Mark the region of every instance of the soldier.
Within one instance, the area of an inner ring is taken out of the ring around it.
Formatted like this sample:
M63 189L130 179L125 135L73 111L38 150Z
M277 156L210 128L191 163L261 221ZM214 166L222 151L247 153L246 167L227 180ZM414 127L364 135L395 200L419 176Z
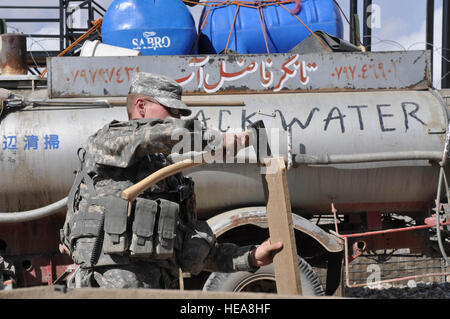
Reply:
M68 211L61 235L61 249L70 254L79 268L67 285L70 287L143 288L175 288L180 268L195 275L204 270L215 272L255 271L261 266L271 263L274 255L282 249L282 243L271 244L269 240L258 246L248 246L240 247L230 243L219 244L207 223L196 218L194 185L192 180L180 174L171 176L154 185L142 194L131 204L121 198L122 191L154 172L172 163L168 157L177 141L172 139L173 131L181 129L193 130L194 119L182 120L180 116L188 116L192 113L181 100L182 89L179 84L163 76L142 72L134 74L127 101L127 109L129 120L125 122L113 121L89 137L87 146L78 150L81 165L68 197ZM247 146L248 140L245 134L225 134L223 140L222 147L234 156L239 149Z

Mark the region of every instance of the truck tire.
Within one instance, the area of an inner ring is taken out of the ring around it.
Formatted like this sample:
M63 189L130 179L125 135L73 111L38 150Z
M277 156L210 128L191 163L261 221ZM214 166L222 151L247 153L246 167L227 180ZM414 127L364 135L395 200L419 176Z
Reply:
M216 272L211 273L204 285L203 291L217 291L240 292L253 292L276 293L275 277L273 263L259 268L256 272L252 273L248 272L222 273ZM307 296L324 296L325 292L319 278L316 274L313 269L303 258L299 257L299 269L302 288L302 295Z

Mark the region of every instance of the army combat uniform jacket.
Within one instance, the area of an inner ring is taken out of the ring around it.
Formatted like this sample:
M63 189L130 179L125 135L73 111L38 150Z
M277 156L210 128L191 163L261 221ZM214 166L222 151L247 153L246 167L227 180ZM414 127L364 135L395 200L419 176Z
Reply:
M193 120L184 120L169 118L164 121L157 119L133 120L125 122L114 121L106 125L88 139L87 146L77 151L82 163L68 198L68 210L65 223L61 232L61 240L69 249L74 262L80 266L78 287L95 286L117 288L169 288L178 276L179 267L185 272L196 274L203 270L220 272L253 271L257 269L249 264L249 252L254 246L240 247L230 243L219 244L207 223L196 219L195 197L192 180L179 174L169 177L153 186L141 195L131 204L121 198L122 191L156 171L172 163L167 157L178 140L171 139L177 129L186 129L193 130Z

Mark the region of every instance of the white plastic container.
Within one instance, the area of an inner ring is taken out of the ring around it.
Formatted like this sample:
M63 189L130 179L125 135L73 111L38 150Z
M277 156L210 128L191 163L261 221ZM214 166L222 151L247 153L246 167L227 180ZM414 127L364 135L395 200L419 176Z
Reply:
M108 45L103 43L98 40L92 41L86 40L83 45L81 49L80 56L84 57L99 56L140 56L142 55L140 51L130 49L116 46Z

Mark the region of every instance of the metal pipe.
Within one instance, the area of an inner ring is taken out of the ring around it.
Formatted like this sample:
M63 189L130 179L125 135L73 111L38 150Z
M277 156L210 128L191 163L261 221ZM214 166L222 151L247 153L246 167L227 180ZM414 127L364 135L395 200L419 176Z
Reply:
M66 25L64 21L64 0L60 0L59 3L59 37L60 51L63 51L65 47L65 37L64 32L67 31L65 25Z
M350 0L350 15L352 16L356 14L358 14L358 0Z
M25 75L28 73L27 56L26 36L22 34L18 34L8 33L0 36L0 67L2 71L2 75Z
M430 62L431 68L430 72L431 76L431 82L433 78L433 66L434 44L434 0L427 0L427 6L426 11L427 9L426 22L426 49L432 51L430 58Z
M61 20L54 18L44 18L40 19L28 18L6 18L5 21L8 22L12 22L16 23L17 22L26 23L45 22L58 22Z
M288 165L287 166L287 170L290 171L293 167L294 166L293 163L294 158L292 146L292 126L289 126L288 130L287 131L287 148L288 154L287 161Z
M104 12L108 11L107 10L94 0L92 1L95 6L99 8Z
M446 192L448 195L448 189L447 182L445 178L445 172L444 168L447 162L449 152L450 138L450 123L447 131L442 161L440 163L440 168L438 184L436 204L436 227L437 239L440 250L446 264L448 264L448 258L444 249L441 236L440 225L440 204L441 198L442 182L444 179L446 186ZM446 199L450 200L449 198Z
M440 200L441 196L442 182L444 173L444 169L442 166L440 169L438 186L436 204L436 231L439 248L443 257L447 264L448 264L448 258L446 254L445 250L443 246L440 229L441 225L440 220Z
M372 12L368 12L369 7L371 9L372 4L372 0L364 0L364 4L363 8L364 12L363 13L363 42L364 46L366 49L366 51L371 51L372 33L371 22L368 20L372 18Z
M332 203L331 206L333 214L335 227L335 231L338 236L340 236L338 229L338 223L337 212L335 208L334 203Z
M59 35L55 34L24 34L28 37L35 38L59 38Z
M355 26L353 22L354 22L355 17L358 13L358 1L356 0L350 0L350 20L351 24L349 30L349 38L351 43L356 44L357 39Z
M88 4L88 28L94 20L94 13L92 9L92 1L89 1Z
M442 38L442 81L441 83L442 89L450 88L450 62L448 62L450 59L450 32L448 32L450 25L450 0L443 0L443 15Z
M445 167L447 162L448 156L450 149L450 125L449 123L447 130L446 138L445 141L443 154L441 162L438 164L442 167Z
M3 34L7 33L7 28L6 21L4 19L0 19L0 35Z
M0 212L0 223L13 223L26 222L43 218L52 215L56 213L67 205L67 197L66 197L58 201L49 205L36 209L27 211L17 212Z
M355 242L355 244L354 244L356 249L362 252L363 251L367 248L367 243L364 241L360 240L360 241Z
M0 6L0 9L55 9L55 10L60 8L57 6Z
M351 287L350 280L349 272L349 268L348 253L349 253L348 248L348 238L346 237L339 237L344 239L344 245L345 259L344 257L345 268L346 286L349 287Z
M347 234L338 236L350 238L357 237L362 237L376 235L391 233L407 231L416 230L426 229L429 228L434 227L434 225L421 225L417 226L412 226L400 228L375 231L363 233ZM440 223L441 226L450 225L450 221L446 222Z
M354 154L350 155L344 154L331 155L327 154L316 156L310 155L296 154L295 160L297 164L322 165L331 164L344 164L357 163L376 162L391 161L414 160L442 160L442 152L430 151L406 151L404 152L392 152L376 153Z

